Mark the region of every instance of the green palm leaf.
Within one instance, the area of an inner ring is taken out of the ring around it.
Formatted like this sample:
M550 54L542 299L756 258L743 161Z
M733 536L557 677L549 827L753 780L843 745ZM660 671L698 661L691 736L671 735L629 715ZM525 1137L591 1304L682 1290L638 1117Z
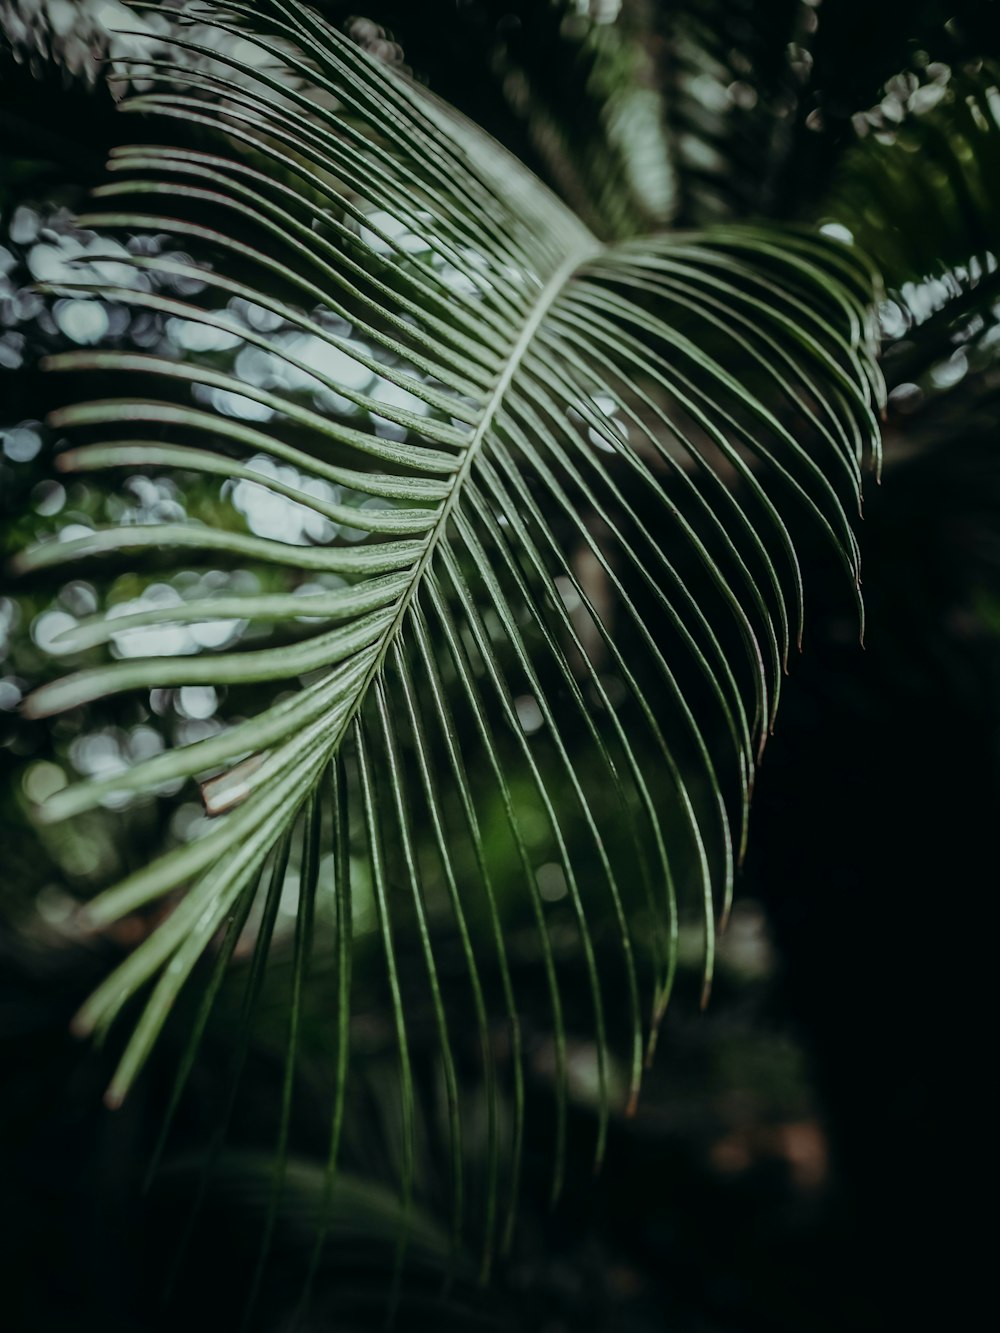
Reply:
M903 410L911 449L916 431L915 409L948 400L947 438L951 439L967 413L970 424L991 424L990 398L1000 280L996 254L1000 204L1000 99L997 68L983 60L964 68L928 61L919 73L907 70L888 81L880 104L854 118L857 140L843 159L827 209L879 265L889 292L881 320L886 341L885 374L891 388L890 402ZM924 222L918 231L905 224L918 211Z
M151 987L108 1094L118 1103L135 1079L181 988L227 922L243 922L271 864L283 878L289 837L303 824L290 1061L318 893L334 897L341 973L335 1159L347 1065L351 896L369 882L399 1051L404 1194L413 1188L416 1106L410 1053L408 955L419 956L437 1032L454 1154L456 1216L462 1208L461 1112L438 943L443 919L460 944L490 1104L486 1250L491 1248L503 1171L510 1177L503 1231L513 1222L525 1100L524 1001L514 992L496 848L502 843L534 931L553 1035L558 1129L554 1190L562 1173L570 1025L594 1032L600 1156L615 1086L618 1013L607 992L622 978L626 1013L624 1096L632 1105L674 979L680 926L692 900L700 905L708 989L718 917L728 910L753 778L791 645L801 636L802 592L792 532L802 522L824 530L857 585L856 512L862 464L878 447L869 275L850 250L804 233L745 227L603 245L534 178L473 126L369 57L293 0L188 11L232 38L211 49L176 36L186 63L143 62L156 84L124 107L155 118L163 139L116 151L88 228L171 239L169 257L135 246L101 296L242 343L267 369L254 379L217 355L78 350L50 358L51 369L86 375L97 396L57 410L52 423L75 438L56 463L67 472L139 468L262 488L321 517L334 534L310 545L194 521L112 526L23 550L16 563L23 574L149 551L185 564L203 557L269 570L268 591L101 613L69 630L54 651L87 653L131 631L212 620L296 627L292 642L245 650L97 662L37 688L26 709L41 718L126 690L283 684L284 691L219 732L53 794L40 814L55 821L178 781L201 780L211 828L153 860L89 903L88 921L100 928L173 894L171 912L85 1004L78 1028L102 1033L137 993ZM566 1014L554 905L579 942L591 1013ZM508 1131L496 1110L494 1007L506 1027L515 1112ZM319 874L331 809L335 884ZM305 570L321 590L296 592Z

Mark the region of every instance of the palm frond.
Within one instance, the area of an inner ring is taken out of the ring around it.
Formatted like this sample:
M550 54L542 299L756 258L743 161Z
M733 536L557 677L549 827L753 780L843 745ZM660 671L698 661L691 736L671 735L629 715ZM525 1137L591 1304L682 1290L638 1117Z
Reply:
M849 231L881 267L887 291L880 309L884 372L889 392L884 439L886 466L892 469L892 545L888 557L898 570L907 569L908 596L876 595L872 605L882 624L883 671L911 684L933 680L932 691L956 690L963 698L970 688L970 637L991 635L996 582L997 475L995 442L997 405L1000 400L1000 192L997 185L1000 148L1000 73L994 60L970 58L952 43L939 41L886 83L876 104L854 117L855 141L843 157L825 212L828 226ZM906 532L921 532L919 551L907 548ZM928 518L933 511L944 521L936 539Z
M927 61L890 79L877 106L854 117L857 142L844 159L826 208L833 225L845 227L880 267L888 290L881 316L890 399L912 445L917 435L935 436L934 408L947 401L950 434L989 427L996 392L994 351L1000 302L1000 74L992 62L978 60L953 66L941 61ZM919 213L921 226L914 229L911 219Z
M90 347L51 356L48 367L94 394L56 410L51 424L73 440L55 459L65 474L153 472L221 484L221 499L251 492L310 518L311 527L261 535L227 502L216 521L121 522L34 544L16 558L22 576L151 554L153 570L207 561L267 572L266 590L105 606L52 645L78 668L37 688L25 705L35 719L86 707L119 692L211 686L235 700L226 728L51 795L39 817L56 821L181 782L200 781L210 822L90 901L86 919L97 929L168 899L172 909L81 1009L78 1029L102 1034L140 992L144 1003L108 1094L117 1103L133 1083L182 988L221 932L245 921L267 875L284 883L288 840L300 824L290 1058L317 900L332 901L340 971L337 1094L330 1161L336 1162L348 1058L351 948L364 894L381 950L398 1054L403 1194L412 1194L418 1113L409 1035L417 990L431 1003L453 1140L453 1210L463 1210L461 1127L448 992L473 1005L490 1108L483 1252L512 1229L525 1110L524 999L511 988L509 921L526 918L538 953L554 1050L559 1190L569 1081L567 1032L592 1033L600 1160L611 1105L633 1103L675 975L679 923L694 905L701 917L708 991L718 919L728 910L754 775L791 646L801 634L803 592L792 533L803 522L827 534L856 586L859 554L852 528L863 464L878 448L870 276L851 250L805 232L733 227L604 245L526 170L478 130L290 0L234 2L184 13L232 39L207 48L195 36L170 39L206 64L142 63L155 86L125 102L162 136L115 152L85 229L145 239L115 253L114 282L54 281L51 290L160 316L187 341L136 352ZM288 640L218 652L100 660L101 646L208 619ZM590 1014L565 1012L561 942L570 934L583 961ZM495 1112L496 1014L505 1028L515 1113L508 1127ZM442 922L459 937L462 986L442 973ZM497 871L516 866L514 903Z

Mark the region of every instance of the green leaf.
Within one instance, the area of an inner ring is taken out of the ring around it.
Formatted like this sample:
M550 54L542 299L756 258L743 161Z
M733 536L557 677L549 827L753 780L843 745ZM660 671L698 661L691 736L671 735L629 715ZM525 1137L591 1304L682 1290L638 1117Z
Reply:
M211 654L109 660L39 686L26 710L43 717L125 690L280 681L288 690L216 734L55 794L42 817L61 818L177 780L202 780L211 826L96 897L87 912L97 927L170 896L173 910L84 1006L78 1026L103 1031L138 992L152 986L108 1096L125 1096L182 987L226 920L243 919L265 866L305 822L289 1048L294 1053L316 903L326 893L336 906L338 1063L326 1202L333 1196L348 1076L351 957L359 884L370 884L398 1055L404 1218L415 1190L418 1113L410 1035L414 1008L429 1004L445 1095L455 1228L469 1211L450 992L438 940L455 936L476 1025L488 1110L488 1158L482 1208L483 1268L512 1231L527 1102L523 1023L551 1031L556 1125L553 1195L564 1172L571 1030L591 1033L600 1161L611 1113L632 1108L675 975L679 920L693 908L703 921L707 996L717 930L731 899L754 774L792 642L801 634L803 595L793 533L804 523L826 536L856 584L860 468L878 449L869 275L850 250L803 232L749 227L604 244L501 147L421 89L390 72L293 0L185 9L246 40L209 49L176 37L175 46L203 58L196 71L160 63L153 90L125 103L168 138L118 152L89 228L168 238L180 255L143 252L121 266L135 277L103 293L124 306L242 341L272 369L258 383L212 351L170 355L90 349L50 357L49 370L94 387L94 396L57 411L52 422L73 441L57 461L71 473L153 470L252 486L321 515L335 536L312 546L207 523L122 524L30 547L15 562L23 575L155 551L157 569L210 556L267 571L272 592L102 612L63 634L53 653L92 651L130 631L216 619L295 625L295 641ZM514 922L528 924L548 1014L514 993L508 956ZM583 964L587 1012L567 1003L567 931ZM514 1085L514 1122L504 1134L496 1094L502 1066ZM329 591L294 592L305 570L334 579ZM329 823L335 857L328 877L318 847ZM279 1158L286 1154L291 1072L286 1077ZM258 327L237 313L243 301L264 317Z

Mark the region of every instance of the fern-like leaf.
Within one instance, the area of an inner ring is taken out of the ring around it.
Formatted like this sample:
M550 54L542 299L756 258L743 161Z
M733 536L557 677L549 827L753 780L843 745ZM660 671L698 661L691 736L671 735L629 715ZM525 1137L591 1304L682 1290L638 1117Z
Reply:
M718 919L728 910L754 773L803 610L793 526L807 522L826 532L856 584L859 554L852 528L863 463L878 447L869 276L849 250L803 232L744 227L603 245L548 190L473 126L374 60L294 0L236 1L184 14L216 27L216 46L173 37L184 62L143 61L152 90L131 96L124 110L155 117L156 136L115 152L87 229L150 238L117 258L102 298L206 333L203 347L241 346L241 356L82 349L51 357L50 368L98 387L51 419L73 442L55 461L67 473L141 469L258 488L320 516L324 537L310 544L195 521L113 526L29 547L16 561L22 575L117 557L237 563L268 571L268 590L103 610L65 633L52 650L85 655L147 628L216 622L295 629L288 642L239 650L94 662L36 689L26 707L38 719L121 692L202 685L286 689L219 732L53 794L40 816L60 820L167 784L200 780L210 823L203 835L171 848L89 903L88 921L100 928L172 895L172 910L85 1004L79 1030L103 1033L137 992L148 992L108 1095L113 1104L126 1095L189 975L229 921L243 922L271 863L282 869L296 824L304 826L292 1009L301 1003L316 894L334 900L341 1003L332 1159L336 1159L348 1058L352 895L369 892L399 1052L403 1187L412 1191L417 1110L409 1028L416 957L436 1029L453 1151L455 1216L462 1212L462 1110L453 1057L456 1017L438 950L443 920L459 943L489 1101L485 1252L512 1227L523 1138L526 1002L512 986L508 866L533 933L550 1012L558 1126L554 1189L562 1172L571 1029L594 1033L599 1159L613 1100L632 1102L674 979L680 925L692 900L700 906L708 988ZM566 1013L560 935L570 929L582 957L590 1014ZM515 1114L508 1124L497 1111L498 1019L503 1025ZM627 1012L622 1092L615 1057L621 1010ZM332 829L335 868L327 886L322 849ZM59 293L93 290L59 280Z

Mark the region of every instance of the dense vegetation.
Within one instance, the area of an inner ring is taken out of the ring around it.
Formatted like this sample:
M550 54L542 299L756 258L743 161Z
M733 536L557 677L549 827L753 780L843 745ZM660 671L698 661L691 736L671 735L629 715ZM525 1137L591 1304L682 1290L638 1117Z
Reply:
M955 1035L980 973L964 922L987 857L996 778L1000 100L996 6L711 3L390 3L363 20L336 4L0 4L0 498L6 566L2 615L4 1143L10 1326L334 1328L415 1327L896 1329L928 1303L905 1274L936 1251L969 1134Z

